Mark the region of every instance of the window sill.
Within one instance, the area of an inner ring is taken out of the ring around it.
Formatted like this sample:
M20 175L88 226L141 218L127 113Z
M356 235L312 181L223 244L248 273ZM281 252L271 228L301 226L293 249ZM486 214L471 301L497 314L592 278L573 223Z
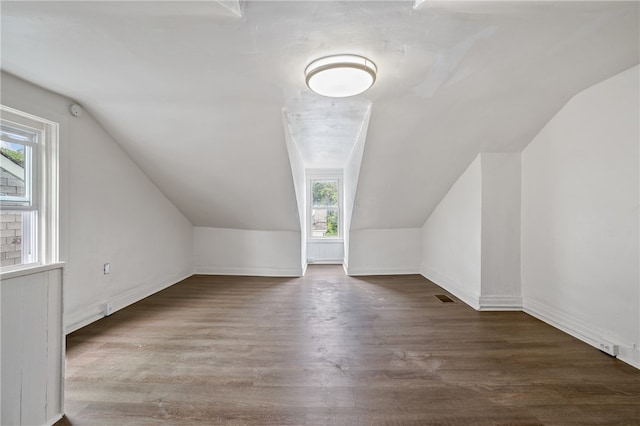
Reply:
M332 238L314 239L308 238L306 243L318 243L323 244L340 243L344 243L344 239L342 238Z
M22 268L14 270L0 272L0 280L5 280L25 276L31 275L57 269L63 269L65 265L65 262L58 262L44 265L40 265L26 266Z

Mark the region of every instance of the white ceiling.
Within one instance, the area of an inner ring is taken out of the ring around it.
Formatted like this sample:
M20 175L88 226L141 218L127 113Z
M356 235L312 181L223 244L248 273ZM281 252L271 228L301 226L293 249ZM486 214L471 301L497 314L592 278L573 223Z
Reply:
M305 91L298 97L288 100L285 109L285 114L294 139L305 162L305 167L313 169L343 169L347 159L352 149L371 103L367 99L359 97L347 98L329 98L318 95L310 91Z
M246 229L299 230L295 194L286 150L282 117L283 110L308 167L335 167L351 148L370 104L371 112L351 229L419 227L459 175L480 151L520 151L555 113L578 91L639 63L639 2L420 2L414 9L414 2L203 1L189 2L14 2L2 0L2 68L8 72L77 100L96 117L158 186L195 225ZM365 55L376 63L380 72L374 88L353 98L331 100L314 95L305 87L303 72L310 60L338 52Z

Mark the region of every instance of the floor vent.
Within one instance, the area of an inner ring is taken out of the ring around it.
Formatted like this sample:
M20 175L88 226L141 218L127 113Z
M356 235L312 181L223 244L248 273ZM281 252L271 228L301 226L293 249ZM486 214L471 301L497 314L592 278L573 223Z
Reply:
M452 299L446 295L435 295L435 296L440 302L445 303L455 303L453 299Z

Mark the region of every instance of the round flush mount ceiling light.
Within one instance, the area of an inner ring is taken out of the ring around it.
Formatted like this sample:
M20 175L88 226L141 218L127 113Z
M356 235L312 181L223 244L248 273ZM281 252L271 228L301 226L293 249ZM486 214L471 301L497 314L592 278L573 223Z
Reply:
M377 67L372 61L364 57L356 55L335 55L321 58L310 63L305 70L305 77L307 86L313 91L321 95L331 97L347 97L356 95L363 92L372 86L376 79Z

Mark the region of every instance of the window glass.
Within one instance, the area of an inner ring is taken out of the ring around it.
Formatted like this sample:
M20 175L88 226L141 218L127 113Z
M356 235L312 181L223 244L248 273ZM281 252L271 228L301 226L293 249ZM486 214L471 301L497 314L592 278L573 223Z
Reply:
M312 197L311 218L311 238L339 237L339 184L338 180L311 180Z
M43 237L39 232L42 228L39 222L43 217L40 211L43 204L38 195L41 195L39 177L43 176L46 170L38 170L38 154L41 144L39 138L46 134L45 129L53 128L31 117L27 118L8 112L2 107L2 119L0 123L0 267L4 269L42 262L40 250ZM11 120L5 120L5 116L11 116ZM51 223L50 230L56 225Z
M33 263L37 262L37 211L26 211L0 210L0 267L7 267Z
M0 198L4 201L12 201L16 203L29 203L29 192L27 187L31 181L27 175L28 169L25 163L31 156L31 148L24 145L14 144L5 144L3 140L4 147L0 149Z

